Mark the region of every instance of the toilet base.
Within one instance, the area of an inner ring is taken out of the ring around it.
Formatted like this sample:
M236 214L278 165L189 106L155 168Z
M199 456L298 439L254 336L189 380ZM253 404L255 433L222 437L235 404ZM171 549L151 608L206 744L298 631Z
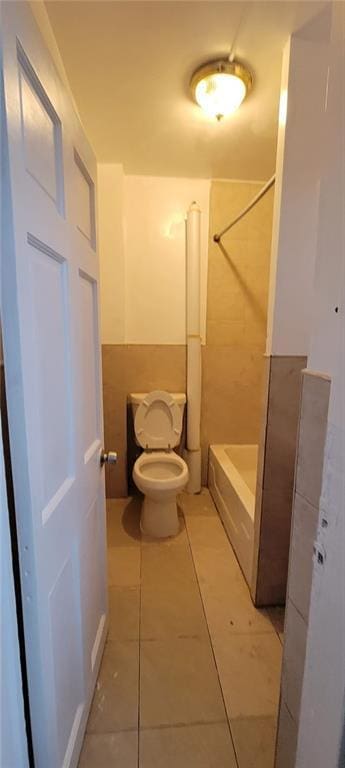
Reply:
M143 501L140 525L143 533L154 538L163 538L177 535L179 531L179 523L176 499L170 499L165 501L153 499L145 496Z

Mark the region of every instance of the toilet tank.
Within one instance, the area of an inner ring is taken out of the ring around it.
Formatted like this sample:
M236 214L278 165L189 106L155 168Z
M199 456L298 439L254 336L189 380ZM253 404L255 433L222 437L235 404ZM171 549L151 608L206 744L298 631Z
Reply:
M134 422L137 409L141 402L144 400L148 393L146 392L137 392L135 393L130 393L128 397L129 402L131 405L133 416L133 420ZM184 410L186 402L186 393L169 393L179 407L181 411L181 420L182 422ZM137 439L136 442L138 444Z

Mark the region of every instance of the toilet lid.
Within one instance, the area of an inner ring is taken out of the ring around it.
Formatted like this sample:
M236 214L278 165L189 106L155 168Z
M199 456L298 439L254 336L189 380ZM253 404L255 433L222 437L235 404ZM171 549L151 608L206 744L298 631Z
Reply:
M156 449L163 449L172 448L179 444L181 434L182 424L182 417L180 408L170 394L164 391L158 390L148 393L137 409L134 422L135 432L138 442L143 448Z

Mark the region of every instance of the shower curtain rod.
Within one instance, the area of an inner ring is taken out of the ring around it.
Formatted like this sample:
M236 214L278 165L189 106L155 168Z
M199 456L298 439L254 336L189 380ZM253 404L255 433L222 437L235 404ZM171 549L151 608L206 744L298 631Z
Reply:
M226 227L219 233L214 234L213 240L217 243L221 243L221 238L238 222L251 210L268 191L275 183L275 175L273 175L262 188L259 192L253 199L242 211L236 218L232 220L230 224Z

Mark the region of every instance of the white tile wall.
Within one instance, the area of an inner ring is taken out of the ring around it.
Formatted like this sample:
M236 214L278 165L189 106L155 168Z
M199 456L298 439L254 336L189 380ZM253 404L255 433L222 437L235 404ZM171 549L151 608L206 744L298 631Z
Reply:
M294 510L293 535L291 540L290 555L290 569L288 589L288 596L292 601L306 622L308 622L309 607L313 565L313 548L316 536L318 523L319 511L314 507L296 491L294 503Z

